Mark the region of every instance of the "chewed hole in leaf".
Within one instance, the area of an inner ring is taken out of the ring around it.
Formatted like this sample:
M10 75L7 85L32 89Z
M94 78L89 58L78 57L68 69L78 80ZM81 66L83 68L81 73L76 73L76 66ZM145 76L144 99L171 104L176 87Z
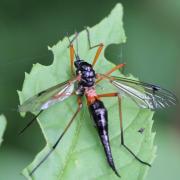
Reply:
M126 62L124 60L124 52L125 44L123 43L121 44L110 44L110 45L106 47L105 52L105 58L109 60L114 63L117 63L118 61L118 64Z

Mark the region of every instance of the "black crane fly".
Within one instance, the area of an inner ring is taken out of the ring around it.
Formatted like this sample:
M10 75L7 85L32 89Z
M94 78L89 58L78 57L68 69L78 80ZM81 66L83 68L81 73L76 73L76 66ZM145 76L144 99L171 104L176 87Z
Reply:
M31 176L37 169L48 157L54 150L70 126L77 115L81 111L82 105L82 96L86 96L87 103L89 110L90 114L96 125L99 136L104 149L108 164L110 166L117 176L121 177L120 176L116 168L114 163L109 140L108 129L108 112L104 104L101 100L102 97L117 97L118 101L121 136L121 143L124 148L128 151L141 163L148 166L152 166L150 164L142 160L138 157L129 149L124 140L123 129L122 115L121 108L121 95L123 94L128 96L141 108L147 108L152 109L165 108L176 104L177 100L175 96L169 91L158 86L126 78L110 76L111 73L120 68L124 66L124 64L118 65L106 73L104 74L99 74L95 72L94 67L103 48L103 44L101 43L95 46L91 46L89 30L86 28L89 47L90 49L94 48L98 48L92 64L87 63L85 60L80 59L79 55L75 51L73 45L73 41L78 38L78 33L76 33L74 38L70 42L69 47L70 51L71 73L72 71L73 78L41 92L25 101L22 105L19 106L19 112L33 112L40 111L27 125L20 133L24 132L25 129L30 126L41 113L46 109L58 102L64 101L67 98L73 95L77 95L77 99L78 107L75 113L69 122L60 136L46 156L40 161L30 173ZM99 82L105 79L109 81L109 82L117 88L117 92L115 92L104 94L96 94L96 86ZM74 69L74 65L76 69L76 75L74 75ZM75 89L75 84L77 85Z

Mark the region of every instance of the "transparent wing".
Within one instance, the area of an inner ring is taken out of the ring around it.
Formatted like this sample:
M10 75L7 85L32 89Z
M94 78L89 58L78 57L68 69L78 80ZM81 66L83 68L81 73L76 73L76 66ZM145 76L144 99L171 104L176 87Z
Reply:
M118 88L120 94L128 95L136 104L142 108L148 108L153 109L164 108L177 104L177 99L175 95L169 91L160 87L155 85L142 82L125 78L117 77L112 76L111 78L110 76L110 81L114 86Z
M18 107L19 111L22 112L28 112L26 111L33 112L43 110L48 108L54 104L58 102L62 101L69 97L74 91L74 83L76 82L76 78L75 80L69 80L65 82L59 84L41 92L25 101L23 104Z

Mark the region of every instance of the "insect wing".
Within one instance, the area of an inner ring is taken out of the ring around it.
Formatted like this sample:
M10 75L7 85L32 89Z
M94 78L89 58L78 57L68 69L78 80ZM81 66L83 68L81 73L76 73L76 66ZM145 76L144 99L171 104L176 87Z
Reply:
M59 84L41 92L25 101L22 105L20 105L18 109L19 109L20 112L25 112L29 111L30 112L34 112L46 109L50 107L51 106L56 103L64 100L70 96L73 93L74 89L74 85L76 81L77 80L71 80Z
M111 83L116 87L119 89L120 94L122 94L130 96L133 101L139 106L142 108L148 108L153 109L164 108L177 104L177 100L176 96L169 91L160 87L155 85L142 82L125 78L117 77L110 77L112 78Z

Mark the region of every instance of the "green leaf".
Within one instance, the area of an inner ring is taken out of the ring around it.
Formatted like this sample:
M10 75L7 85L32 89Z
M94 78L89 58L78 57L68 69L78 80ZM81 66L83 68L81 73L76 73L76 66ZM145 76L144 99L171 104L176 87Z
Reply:
M45 148L37 155L32 163L28 167L24 169L23 174L29 179L57 180L62 179L66 180L79 179L101 179L105 180L114 179L118 179L107 163L105 155L96 130L91 119L90 119L85 99L83 101L83 109L71 126L56 149L44 163L38 168L31 178L28 173L37 165L56 141L75 111L77 107L76 97L70 97L70 98L51 107L42 113L38 119L41 128L47 143ZM20 102L24 102L25 100L41 91L61 82L71 79L68 43L67 37L49 49L53 51L54 59L53 64L49 66L44 66L40 64L35 64L29 74L25 73L25 79L22 92L19 92ZM125 140L128 147L143 160L151 163L154 157L155 151L153 144L154 135L151 131L153 121L152 120L153 113L149 110L139 109L131 100L124 98L122 104L124 126ZM149 168L141 164L128 152L120 145L120 134L117 98L104 98L103 100L109 112L109 134L112 151L116 167L122 178L121 179L139 180L144 179L146 173ZM104 43L105 47L111 44L125 43L126 39L122 20L123 12L121 4L117 4L108 17L104 18L100 23L89 29L90 31L92 44ZM78 38L79 52L80 57L88 62L92 62L96 49L90 50L88 48L87 36L85 31L81 31ZM116 66L104 58L104 50L95 66L96 72L103 73ZM116 91L111 85L103 80L97 87L97 92L102 93ZM123 76L118 70L112 75ZM146 129L142 134L137 131L142 128ZM130 74L129 78L133 78Z
M0 146L3 140L2 138L6 125L6 119L4 115L0 115Z

